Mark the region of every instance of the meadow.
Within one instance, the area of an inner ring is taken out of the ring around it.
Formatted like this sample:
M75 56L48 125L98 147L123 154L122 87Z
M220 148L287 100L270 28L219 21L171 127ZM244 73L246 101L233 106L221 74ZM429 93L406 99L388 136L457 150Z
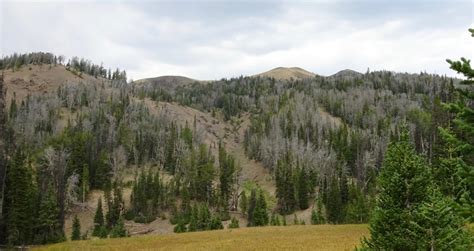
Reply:
M363 224L357 225L314 225L270 227L245 228L175 234L151 235L114 239L99 239L80 241L72 241L51 245L39 247L33 250L276 250L274 249L284 250L353 250L355 246L359 244L362 237L368 235L368 230L367 225Z

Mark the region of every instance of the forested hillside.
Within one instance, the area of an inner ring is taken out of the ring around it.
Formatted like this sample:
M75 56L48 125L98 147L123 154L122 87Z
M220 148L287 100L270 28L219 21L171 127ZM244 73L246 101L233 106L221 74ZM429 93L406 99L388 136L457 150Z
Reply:
M472 114L472 94L463 80L425 73L415 74L380 71L362 73L346 70L328 77L309 74L300 78L275 78L264 75L200 82L182 78L175 80L169 78L127 82L125 70L112 71L83 59L73 58L66 63L64 57L45 53L6 56L0 62L3 74L0 80L0 178L2 186L0 210L0 243L7 245L41 244L79 239L117 237L154 232L187 232L231 228L273 225L367 223L374 214L383 219L377 199L384 195L383 185L398 184L386 180L392 175L396 176L399 159L411 159L419 168L412 169L407 163L405 174L427 181L413 186L428 189L432 181L440 190L431 196L447 197L460 215L456 222L472 221L473 182L472 133L472 116L465 119L466 114ZM77 76L60 85L37 92L24 89L25 96L16 96L14 79L25 78L14 73L37 70L37 76L53 70ZM414 200L433 214L438 212L421 199L432 190L421 191ZM464 69L469 62L459 66L453 63L453 69ZM391 148L399 145L406 152L400 153ZM159 230L153 227L161 224L168 226ZM472 69L465 77L472 79ZM459 138L471 144L461 144ZM406 184L409 194L412 184Z

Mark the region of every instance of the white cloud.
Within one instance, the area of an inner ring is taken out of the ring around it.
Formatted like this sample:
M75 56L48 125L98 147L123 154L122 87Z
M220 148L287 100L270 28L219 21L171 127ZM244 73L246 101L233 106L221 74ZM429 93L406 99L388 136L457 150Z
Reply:
M431 16L425 13L404 13L403 8L410 9L409 5L385 16L367 10L367 17L361 18L364 13L356 13L359 9L339 11L346 3L333 5L326 2L293 4L287 3L274 4L265 2L266 9L251 10L250 3L242 3L235 9L236 15L213 12L220 8L216 2L205 2L213 8L194 9L183 3L176 4L171 11L162 7L162 3L128 4L90 1L79 3L33 3L1 2L1 55L17 52L47 51L68 56L81 56L114 68L118 67L126 69L131 77L136 79L161 75L183 75L200 79L210 79L253 74L280 66L298 66L323 75L329 75L342 69L349 68L364 72L368 67L372 70L388 70L414 72L426 71L454 75L445 62L446 58L473 57L473 41L467 31L468 25L474 26L469 10L457 7L436 10ZM453 24L441 25L442 20L455 15Z

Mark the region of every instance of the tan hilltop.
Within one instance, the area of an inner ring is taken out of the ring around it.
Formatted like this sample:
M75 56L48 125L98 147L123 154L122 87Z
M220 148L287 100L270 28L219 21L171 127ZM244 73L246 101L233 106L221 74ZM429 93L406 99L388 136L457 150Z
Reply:
M30 64L15 70L5 70L0 73L4 75L4 77L6 88L6 100L8 105L11 99L15 96L18 103L25 98L28 94L40 94L55 91L59 87L69 83L93 83L97 84L107 80L100 77L96 78L87 74L76 74L71 71L67 70L65 66L61 65L34 65Z
M289 80L290 79L300 79L311 78L315 76L316 76L316 74L303 69L298 67L278 67L271 70L261 73L252 76L254 76L271 77L277 79Z
M174 88L174 87L186 85L191 84L197 82L202 82L202 81L190 78L183 76L174 76L170 75L168 76L161 76L157 77L140 79L133 82L133 83L138 84L144 84L159 85L163 87L164 88Z

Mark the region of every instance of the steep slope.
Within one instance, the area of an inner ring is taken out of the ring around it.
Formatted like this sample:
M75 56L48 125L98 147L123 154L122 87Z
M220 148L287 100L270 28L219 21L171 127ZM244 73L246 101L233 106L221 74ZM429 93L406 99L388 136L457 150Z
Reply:
M243 190L245 185L248 181L263 188L275 202L275 184L271 172L259 162L248 158L245 154L243 144L245 131L250 126L250 114L245 113L238 117L224 122L219 113L214 117L208 112L203 112L193 108L180 105L176 103L162 102L156 102L148 98L141 100L133 97L133 102L143 102L154 116L167 116L183 126L187 123L191 127L196 120L196 129L201 136L205 144L209 145L216 158L219 141L224 144L228 152L234 155L241 168L240 182ZM24 67L17 71L7 71L6 75L10 98L15 94L18 102L29 94L39 94L56 91L62 84L82 82L97 84L108 80L102 79L97 79L86 74L78 76L67 70L62 66L36 66L32 65ZM73 210L66 219L65 231L68 236L71 232L73 215L78 215L82 224L82 232L91 231L93 227L93 217L99 197L103 197L103 191L92 191L87 202ZM173 227L168 220L158 219L149 224L140 224L129 221L125 224L131 233L145 232L150 233L168 233L173 231ZM178 86L194 83L196 81L187 77L166 76L152 79L135 81L136 84L157 84L172 89ZM299 219L309 223L311 209L295 212ZM65 126L67 119L73 115L72 111L62 107L61 111L64 124L61 128ZM130 196L130 188L126 187L124 191L124 197L125 205L129 204ZM320 108L319 112L335 122L340 123L339 119L333 117ZM244 226L245 218L240 215L235 215ZM112 91L110 84L105 84L106 92ZM288 216L286 220L291 221L292 216ZM295 71L305 71L300 68ZM280 69L278 72L282 73L284 70Z
M67 70L65 66L61 65L54 66L46 65L26 65L15 71L7 70L3 72L7 92L6 97L7 105L9 104L14 94L18 102L25 98L29 94L40 94L55 91L58 87L68 83L77 83L81 82L86 83L100 83L106 79L96 78L86 74L77 75L72 72Z
M233 154L242 168L241 181L252 181L273 195L275 191L275 186L270 173L261 163L251 160L245 155L242 143L244 139L244 132L250 124L250 119L247 113L239 119L229 122L223 121L213 117L210 113L206 113L192 108L179 105L174 103L160 102L155 102L149 99L144 99L145 103L152 113L156 115L165 114L183 126L187 123L191 126L196 118L197 131L203 138L203 142L211 146L211 151L217 156L218 145L220 140L224 144L229 153Z
M298 67L290 67L292 68L284 67L278 67L271 70L261 73L252 76L271 77L277 79L289 80L290 79L300 79L311 78L315 76L316 76L316 74L303 69Z

